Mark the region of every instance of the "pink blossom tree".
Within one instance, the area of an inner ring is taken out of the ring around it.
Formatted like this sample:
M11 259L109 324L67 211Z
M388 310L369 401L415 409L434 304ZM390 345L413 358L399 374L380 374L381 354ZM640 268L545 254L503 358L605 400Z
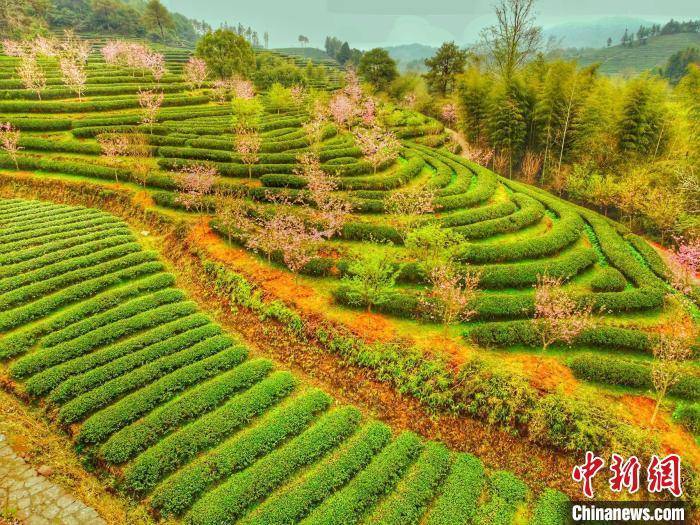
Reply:
M123 43L119 41L109 41L104 44L100 51L106 64L110 66L117 65L121 56L123 52Z
M241 129L234 138L236 152L240 155L242 161L248 168L248 177L252 179L252 166L259 161L259 152L262 144L262 140L260 136L256 131L249 129Z
M671 283L677 290L686 295L691 293L696 282L698 273L700 270L700 238L685 240L681 238L676 238L677 247L670 257L670 265L672 272Z
M402 237L406 240L406 237L423 215L431 213L435 211L435 194L432 190L422 187L413 187L392 192L384 201L385 211L396 216L392 221Z
M345 85L343 89L343 93L355 104L359 103L360 99L361 99L363 94L362 89L359 82L359 78L354 68L348 67L346 71L345 78Z
M57 47L57 52L62 57L83 66L87 61L92 47L91 43L76 36L74 32L70 30L65 30L63 39Z
M160 53L148 52L143 57L143 67L150 72L158 84L166 72L164 55Z
M110 160L109 161L113 166L118 158L127 155L129 148L129 138L126 134L120 133L105 133L97 135L96 139L100 147L103 156ZM115 178L116 182L119 182L118 171L118 167L115 165Z
M69 89L75 92L80 100L85 89L87 78L83 64L71 57L62 57L59 61L59 66L63 81Z
M305 178L307 182L307 187L311 199L315 205L314 215L323 226L319 233L322 238L330 238L341 231L352 210L352 203L334 194L338 187L337 181L322 169L318 157L314 152L302 154L298 157L299 167L295 169L295 173Z
M141 121L142 123L150 126L157 121L157 114L161 106L164 99L164 94L162 91L148 90L139 90L138 97L139 104L142 110L142 116Z
M313 258L317 251L321 237L318 231L306 225L302 218L290 213L278 212L269 218L262 220L257 232L249 238L247 246L255 251L265 253L269 261L273 252L280 251L285 265L296 274Z
M659 336L652 349L654 359L652 363L652 383L657 394L656 404L650 420L651 425L654 424L661 404L668 392L681 378L683 374L683 363L692 358L694 346L697 342L698 330L694 323L691 319L686 319L675 320L667 325L661 327Z
M443 263L435 266L430 272L430 282L432 286L422 303L430 317L442 323L446 329L457 322L465 322L472 318L476 312L472 307L477 297L480 274L476 272L465 272L461 275L452 264Z
M34 39L32 43L32 47L34 54L43 56L48 57L53 57L57 55L58 49L58 45L55 40L49 37L44 37L40 35Z
M232 82L230 79L220 80L220 79L214 81L212 85L212 99L221 103L225 103L228 95L232 92Z
M232 82L233 91L236 98L246 100L252 100L255 96L255 89L254 85L251 81L239 78L235 78Z
M39 65L34 55L22 55L20 59L20 63L17 69L17 73L20 80L25 88L35 92L39 100L41 100L41 93L46 87L46 77L43 70Z
M17 170L18 168L17 154L21 148L19 145L20 135L20 131L13 127L11 123L7 122L0 125L0 147L4 152L8 154L15 164Z
M213 191L217 182L218 172L215 166L210 163L192 163L183 167L180 172L175 178L178 190L177 202L181 203L187 210L193 209L199 213L209 208L206 199Z
M183 75L186 82L190 85L192 89L197 89L201 87L206 80L207 76L207 71L206 62L200 58L190 57L190 58L183 68Z
M533 326L541 341L542 349L546 350L552 343L561 342L569 344L586 329L592 327L592 305L581 305L562 287L563 283L562 279L542 275L538 277L534 298L534 317L532 321Z
M9 39L3 39L2 43L3 49L4 54L11 57L21 57L27 53L26 45L22 42Z
M361 150L363 154L373 167L375 175L379 166L387 162L395 160L398 156L401 149L401 143L392 132L373 127L368 129L360 128L356 129L354 135L355 142Z
M293 104L298 107L302 106L304 102L305 95L305 91L303 86L298 84L291 87L289 91Z
M225 193L220 191L215 194L214 202L216 218L219 224L226 233L229 242L232 242L234 231L246 236L250 235L255 229L255 224L249 214L249 208L245 201L240 194L234 193Z
M368 97L362 105L360 116L363 125L370 127L376 125L376 104L373 98Z
M441 117L445 123L449 126L453 126L457 122L458 114L456 105L452 103L447 103L442 106L441 111Z
M329 101L329 111L334 121L342 128L349 128L353 121L356 114L356 107L352 99L343 93L338 93Z

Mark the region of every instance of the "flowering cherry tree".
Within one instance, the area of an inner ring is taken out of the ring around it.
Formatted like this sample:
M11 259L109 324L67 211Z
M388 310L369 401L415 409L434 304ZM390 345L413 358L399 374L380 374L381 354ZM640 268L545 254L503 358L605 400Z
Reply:
M207 207L206 197L213 192L217 180L218 172L215 166L209 163L192 163L183 167L180 172L175 178L178 190L177 201L183 205L187 210L193 209L198 212L204 211Z
M435 193L430 189L422 187L415 187L392 192L385 200L384 205L386 211L396 216L393 221L395 226L405 241L410 232L423 215L431 213L435 211Z
M33 55L21 55L20 63L17 69L17 73L20 80L25 88L35 92L39 100L41 100L41 93L46 87L46 78L43 69L39 66L35 56Z
M315 153L306 153L298 156L299 167L295 169L295 173L306 178L307 186L311 199L315 205L315 216L323 224L323 228L318 232L322 238L329 238L341 231L352 210L352 203L334 194L338 187L337 181L322 169L318 157Z
M281 212L261 221L257 232L250 237L247 244L249 248L266 254L269 261L273 252L280 251L285 264L292 272L297 273L313 258L316 253L321 237L320 233L315 229L306 225L302 218L292 214Z
M354 68L349 67L346 72L345 77L345 85L343 89L343 93L348 96L353 103L358 103L363 96L362 89L359 82L359 78Z
M329 111L333 119L339 126L347 128L351 125L356 113L356 105L350 97L342 93L338 93L329 101Z
M84 67L84 64L70 57L62 57L59 61L59 66L63 81L69 89L75 92L80 101L84 90L87 78Z
M17 170L18 168L17 154L21 148L19 145L20 131L13 127L11 123L7 122L0 125L0 148L8 154L15 164Z
M250 235L254 230L255 225L249 214L248 206L242 196L243 195L217 192L214 200L216 219L226 233L229 242L231 242L234 230L245 235Z
M206 62L200 58L190 57L190 58L183 68L183 75L187 83L191 85L192 89L200 88L206 80L207 76L207 71Z
M298 107L304 103L305 92L303 86L298 84L291 87L289 91L293 104Z
M212 85L212 99L222 103L226 102L226 99L232 89L232 81L229 79L222 80L220 79L214 81Z
M376 104L373 98L368 97L362 105L360 116L363 125L370 127L375 125L376 121Z
M84 65L87 61L91 50L91 43L76 36L73 31L65 30L63 39L57 47L56 52L62 57L70 60L80 65Z
M441 263L432 269L429 276L432 287L423 303L431 317L443 323L446 328L457 322L466 322L477 312L469 307L476 299L480 277L477 272L466 272L461 276L452 265L448 263Z
M457 121L458 115L456 106L452 103L448 103L443 105L441 109L441 117L449 126L453 126Z
M387 162L395 160L398 156L401 149L401 143L391 131L384 131L376 127L366 129L360 128L355 131L354 136L355 141L363 154L373 167L375 175L379 166Z
M164 93L153 90L139 90L138 97L139 104L142 110L142 115L141 122L144 124L151 125L157 121L157 114L161 106L164 99Z
M669 261L672 272L671 283L677 290L685 294L690 294L697 279L698 272L700 272L700 237L687 241L681 238L676 238L677 244L677 249L672 254Z
M254 85L251 81L239 78L235 78L232 82L233 91L236 98L246 100L252 100L255 96L255 89Z
M103 156L107 158L110 162L114 164L117 158L127 155L129 150L129 138L126 134L120 133L106 133L97 135L96 139L100 147ZM118 170L115 166L115 180L119 183Z
M657 416L659 408L669 389L677 383L682 376L683 362L693 357L693 347L697 340L698 332L692 319L685 319L677 320L662 327L657 341L652 349L654 358L652 365L652 382L657 394L657 400L650 422L653 426Z
M471 161L480 165L485 166L490 162L494 154L494 150L489 148L481 147L475 144L467 144L463 152L464 156Z
M242 161L248 168L248 177L252 178L252 165L259 161L259 152L262 144L262 140L259 134L253 130L247 129L241 129L234 138L236 152L240 155Z
M3 39L2 43L3 49L4 54L11 57L20 57L27 53L26 47L24 43L22 42L9 39Z
M32 47L35 54L47 57L53 57L57 54L58 50L58 46L54 39L46 37L41 36L37 36L32 43Z
M159 83L166 71L164 54L152 52L147 52L142 59L143 68L149 71L155 80Z
M122 42L118 41L109 41L104 44L100 51L106 64L112 66L119 64L119 59L122 53L123 46Z
M539 277L536 287L534 300L535 304L535 314L532 322L535 330L541 339L542 349L546 350L552 343L557 342L571 343L579 334L592 325L592 305L580 305L567 291L562 288L563 283L561 279L544 275Z

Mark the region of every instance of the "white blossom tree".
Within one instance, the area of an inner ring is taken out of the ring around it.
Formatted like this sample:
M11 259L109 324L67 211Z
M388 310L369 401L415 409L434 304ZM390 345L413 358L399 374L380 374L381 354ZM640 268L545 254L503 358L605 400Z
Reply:
M375 174L379 166L385 163L395 160L398 156L401 150L401 143L392 132L383 130L377 127L370 128L359 128L355 130L354 135L355 142L372 166Z
M539 276L535 291L534 302L535 309L533 322L533 327L540 338L542 349L547 350L550 345L556 342L561 342L569 344L586 329L592 326L592 305L582 305L573 298L571 294L562 288L563 283L561 279L544 275Z
M195 57L190 57L190 58L183 68L183 75L186 82L194 89L200 88L206 80L207 76L207 69L205 60Z
M215 166L209 163L190 163L182 168L175 178L177 186L177 202L181 203L186 209L201 212L208 208L207 197L213 192L217 182L218 172Z
M8 154L15 164L17 170L18 166L17 156L20 149L23 149L19 145L20 135L20 131L13 127L11 123L7 122L0 125L0 148Z

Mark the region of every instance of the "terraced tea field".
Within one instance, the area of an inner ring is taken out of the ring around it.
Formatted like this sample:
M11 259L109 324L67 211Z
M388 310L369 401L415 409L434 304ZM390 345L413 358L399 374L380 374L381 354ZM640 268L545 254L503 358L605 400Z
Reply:
M87 82L81 98L62 86L55 58L40 58L49 85L40 95L23 88L16 78L17 58L0 56L0 119L20 131L18 155L0 154L0 181L6 197L29 187L57 202L70 200L59 190L62 183L97 198L126 194L143 210L162 216L209 243L195 248L226 255L218 263L245 266L262 287L292 267L297 271L286 290L265 288L265 294L308 309L317 317L356 327L379 320L399 339L424 337L429 350L406 354L364 344L362 330L350 344L328 345L331 354L373 371L403 395L416 397L427 409L467 415L527 436L527 424L549 407L562 424L540 423L540 444L570 453L592 443L604 447L622 442L615 424L646 428L618 399L646 395L652 390L652 353L661 329L684 319L697 324L700 292L693 286L681 294L670 286L670 270L657 250L623 225L536 188L503 177L451 151L450 133L441 123L404 106L376 102L351 83L339 90L342 75L330 61L299 91L263 86L247 99L209 78L196 88L182 76L187 50L165 50L166 72L159 80L147 72L105 63L97 44L86 65ZM486 470L478 459L406 432L398 434L259 356L210 320L174 283L156 252L146 251L127 224L102 210L10 198L0 201L0 357L19 391L45 403L49 414L69 430L82 454L100 470L117 476L119 490L146 501L156 514L181 516L187 523L468 523L555 523L560 493L535 494L511 473ZM543 275L558 279L576 303L593 307L593 323L567 344L544 346L533 322L536 285ZM441 328L424 309L433 287L428 261L446 253L459 274L479 276L470 319ZM281 248L280 238L264 237L276 227L318 227L322 212L306 165L310 156L318 159L317 169L332 183L325 196L351 207L336 230L320 239L314 252L293 260ZM680 379L670 388L664 418L679 405L694 418L700 393L696 359L680 365ZM356 263L372 256L381 257L394 282L377 302L358 292ZM399 141L397 155L383 158L362 148L361 132L378 128ZM244 107L237 98L257 105L252 122L261 144L253 159L239 148ZM579 393L612 410L595 412L595 430L587 434L581 408L546 404L578 400ZM146 89L164 93L152 122L145 122L139 93ZM218 174L210 187L184 187L182 174L200 169ZM104 143L115 138L138 137L138 153L106 152ZM340 97L353 99L361 110L345 116ZM691 436L683 435L692 462L700 464ZM421 206L406 206L417 196L429 196Z
M106 65L96 51L87 64L88 80L84 99L76 102L59 83L55 60L44 61L49 86L38 102L34 93L21 89L14 78L15 58L5 57L0 64L0 87L5 88L0 105L0 118L22 131L17 166L43 177L119 183L137 190L139 181L155 204L185 212L177 193L177 171L193 163L208 162L219 172L218 191L247 197L251 217L274 213L282 199L306 221L314 221L306 179L299 171L299 156L316 150L323 170L336 178L336 196L352 204L352 214L340 231L320 251L332 256L316 256L299 271L314 278L305 281L338 304L356 303L338 278L347 274L351 260L372 250L388 251L397 270L397 289L376 310L399 317L420 318L421 290L430 282L417 254L404 246L408 234L423 226L436 226L460 239L453 258L461 269L478 272L480 292L472 322L462 327L466 337L480 345L520 348L539 345L526 319L533 313L533 287L542 274L564 280L565 288L600 311L598 326L579 337L573 346L607 351L603 356L569 351L563 359L579 378L645 390L651 386L649 356L655 325L675 316L697 316L697 289L688 297L670 293L668 268L653 248L623 225L527 185L511 181L439 147L448 137L440 122L403 108L386 105L378 110L383 121L403 142L399 159L374 168L364 157L346 126L329 121L320 129L317 143L302 126L311 118L304 104L281 106L264 92L258 95L264 110L255 123L262 140L257 162L247 166L233 147L235 140L231 122L237 118L228 102L215 101L210 82L198 89L189 89L180 75L187 51L166 52L167 73L159 82L126 68ZM148 173L137 177L133 158L105 159L95 136L146 131ZM416 218L387 212L387 203L397 191L428 191L433 197L433 212ZM143 127L136 92L145 87L162 89L165 95L156 123ZM244 247L250 235L229 227L220 220L214 197L204 197L204 210L213 216L212 227ZM689 364L677 393L681 398L694 402L698 397L696 368ZM16 163L3 154L0 165L12 170ZM282 254L274 251L262 256L282 263Z
M548 490L538 503L525 484L508 472L486 472L480 461L469 454L454 454L438 442L426 442L408 431L394 436L385 424L366 418L353 406L340 406L330 395L306 384L265 358L250 357L245 345L221 329L177 288L155 252L144 251L127 225L109 214L93 209L14 199L0 201L0 305L0 359L21 392L45 402L47 410L71 433L77 446L89 461L117 475L119 489L146 500L156 513L181 516L186 523L208 524L235 523L464 523L476 515L487 522L509 522L514 515L533 518L533 523L549 523L549 510L564 496Z

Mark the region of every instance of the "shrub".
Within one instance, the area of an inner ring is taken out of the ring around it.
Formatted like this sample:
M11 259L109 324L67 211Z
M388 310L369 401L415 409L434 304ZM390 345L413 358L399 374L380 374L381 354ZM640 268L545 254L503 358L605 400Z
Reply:
M590 285L594 292L619 292L625 289L627 282L623 275L615 268L611 267L605 267L600 270L591 281Z
M422 446L420 439L414 434L410 432L403 432L378 455L371 461L369 465L344 487L326 500L310 514L306 520L310 524L345 524L356 523L365 510L370 507L390 490L403 475L415 457L420 453Z
M327 395L319 390L312 390L277 407L264 417L261 421L210 453L190 463L169 477L155 489L152 498L153 505L164 515L178 515L187 510L207 489L249 466L272 451L284 440L298 435L322 412L327 409L331 401Z
M471 522L475 515L485 483L485 475L483 466L480 460L470 454L462 453L457 456L440 494L425 521L426 525L463 525Z
M234 397L218 409L199 418L195 421L163 439L137 457L124 472L124 483L126 488L137 493L143 493L153 488L160 479L187 463L200 451L208 449L289 394L298 381L288 372L276 372L241 394Z
M251 386L264 378L272 369L272 363L264 358L245 362L230 370L206 382L196 386L171 401L160 406L131 425L121 429L110 437L100 448L100 456L111 463L122 463L134 457L140 452L153 445L160 439L184 424L189 422L214 409L233 395Z
M231 522L236 520L249 508L288 479L299 469L312 463L343 441L354 432L360 419L360 414L355 408L345 407L334 410L325 415L315 424L299 436L260 460L246 470L235 475L202 497L185 516L185 522L192 524L200 524L216 522Z
M226 336L219 335L198 343L187 349L151 363L117 378L73 399L62 406L59 411L59 419L65 423L72 423L82 419L89 413L112 403L110 406L91 417L81 427L79 442L88 443L103 439L108 435L171 397L186 387L238 364L247 356L247 352L238 346L226 351L232 345L232 340ZM136 393L113 404L117 398L144 386L146 390Z
M78 381L81 374L87 373L93 369L98 369L133 352L137 353L152 345L158 345L171 338L176 338L181 334L197 329L194 335L198 336L204 334L217 335L221 331L218 326L210 324L208 318L202 314L196 313L185 317L177 319L154 328L147 332L95 351L76 359L73 359L49 368L29 378L25 383L25 388L30 395L41 396L53 390L66 381L70 381L71 376L77 376L74 381ZM69 386L65 386L54 392L57 396ZM188 333L187 338L192 336Z
M538 499L535 505L530 523L532 525L560 525L566 522L569 517L568 505L569 499L566 495L559 491L546 488Z
M301 520L315 508L357 475L386 444L391 439L391 432L387 426L375 421L368 424L349 440L345 445L296 484L284 488L264 501L250 514L241 520L242 525L261 525L265 523L295 523Z
M435 493L449 471L450 465L450 454L448 450L442 443L428 442L425 446L423 451L411 468L400 481L393 493L387 496L373 511L368 519L373 523L404 525L409 524L417 524L432 500Z
M649 389L653 388L651 377L651 368L645 364L622 359L590 354L581 354L570 359L567 364L577 378L612 385L644 389ZM700 399L700 377L693 375L685 374L674 386L669 389L669 393L684 399L692 401Z
M682 402L677 405L673 413L673 419L687 428L691 432L696 435L700 434L700 404L696 403L688 403Z

